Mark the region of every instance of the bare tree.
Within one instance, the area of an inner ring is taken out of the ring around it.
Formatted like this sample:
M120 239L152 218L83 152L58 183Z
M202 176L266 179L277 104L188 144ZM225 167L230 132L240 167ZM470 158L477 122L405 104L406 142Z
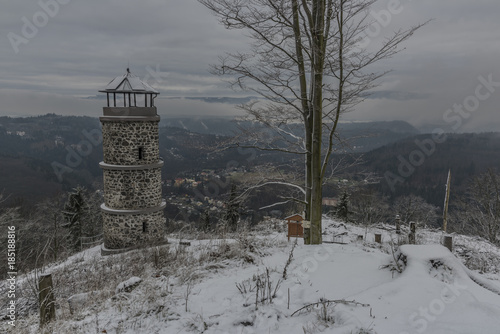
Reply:
M65 197L63 194L39 202L30 212L27 208L10 208L0 209L0 227L15 226L17 270L22 271L44 266L52 261L57 261L72 253L75 240L71 241L70 231L62 227L68 222L65 218L68 212L63 210ZM84 199L89 205L89 209L85 214L82 230L84 235L91 236L101 233L101 218L99 208L101 201L98 194L94 193ZM7 237L0 239L0 249L7 249ZM0 278L5 274L6 270L0 270ZM7 253L0 257L1 260Z
M389 216L389 207L386 197L370 188L360 188L351 195L351 199L353 215L352 220L367 226L386 221Z
M66 242L69 236L67 229L63 229L62 226L64 223L64 217L62 211L63 205L62 201L63 197L60 196L47 199L37 204L37 209L36 214L38 218L38 222L37 223L40 227L39 237L44 240L50 240L46 251L51 255L54 262L61 258L62 253L66 250Z
M401 222L406 224L412 221L422 223L425 225L434 225L437 223L438 215L439 208L433 205L426 202L422 197L413 195L409 195L407 196L402 196L397 198L394 203L393 208L396 214L399 214L401 218Z
M473 179L468 189L467 195L460 212L460 220L462 220L465 230L483 237L494 243L498 242L498 235L500 231L500 176L490 168L488 171L474 178Z
M5 196L3 192L1 192L0 195L0 204L6 201L10 196L9 194L9 196Z
M369 71L372 65L397 53L400 44L411 36L421 25L397 31L371 51L359 47L366 30L372 22L369 15L370 9L377 0L198 0L212 11L226 28L243 30L248 33L253 42L248 52L227 53L213 69L214 74L228 77L232 88L255 92L267 102L252 103L241 106L250 118L263 124L277 135L278 141L262 140L262 136L254 136L240 145L301 154L305 156L305 177L302 185L307 218L311 220L310 243L317 244L322 243L321 230L322 186L338 136L336 132L341 115L352 110L362 100L363 93L375 87L378 80L386 72L376 73ZM293 124L302 124L302 134L298 135L293 131Z

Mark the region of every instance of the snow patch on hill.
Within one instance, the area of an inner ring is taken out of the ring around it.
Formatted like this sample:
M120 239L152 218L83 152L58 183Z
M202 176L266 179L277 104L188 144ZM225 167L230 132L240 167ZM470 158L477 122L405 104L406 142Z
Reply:
M97 247L78 254L63 262L43 269L53 275L57 305L57 320L46 329L53 333L205 333L209 334L258 333L358 333L398 334L419 333L497 333L500 326L500 286L499 282L500 250L484 240L465 236L455 236L456 249L453 254L439 244L441 232L420 230L417 237L420 245L393 246L402 237L395 234L392 226L380 225L367 228L324 220L324 245L304 246L301 239L288 241L281 225L279 232L262 223L256 230L224 239L190 240L191 246L181 245L178 239L171 238L169 245L101 258ZM34 294L28 291L35 277L32 273L19 280L27 305L13 329L2 321L0 329L12 333L39 333ZM70 311L67 299L73 295L90 293L80 309ZM382 233L382 245L374 242L373 233ZM124 286L134 286L130 289L116 289ZM364 241L357 239L360 234Z

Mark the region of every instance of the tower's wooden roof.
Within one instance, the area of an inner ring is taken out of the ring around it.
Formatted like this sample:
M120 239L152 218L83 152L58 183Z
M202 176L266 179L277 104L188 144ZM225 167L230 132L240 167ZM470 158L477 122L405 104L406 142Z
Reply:
M108 93L125 93L148 94L159 94L159 92L148 84L139 79L140 78L130 73L130 71L127 67L127 73L121 76L116 77L111 81L108 84L103 90L99 90L99 92Z

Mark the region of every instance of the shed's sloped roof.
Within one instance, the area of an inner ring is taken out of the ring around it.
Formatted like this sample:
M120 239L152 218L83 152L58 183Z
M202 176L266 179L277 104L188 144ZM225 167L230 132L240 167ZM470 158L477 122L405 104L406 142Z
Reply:
M296 214L289 216L283 219L286 220L287 220L295 218L302 220L305 218L301 217L303 216L299 214Z
M108 84L104 89L98 92L103 92L128 93L137 93L144 94L148 93L159 94L159 92L148 84L139 79L140 78L130 73L129 69L127 69L127 73L121 76L116 77L111 81Z

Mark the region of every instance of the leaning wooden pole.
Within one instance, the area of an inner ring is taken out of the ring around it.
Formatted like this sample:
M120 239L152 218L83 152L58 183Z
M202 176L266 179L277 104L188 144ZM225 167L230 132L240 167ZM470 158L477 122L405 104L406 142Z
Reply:
M446 191L444 204L443 213L443 230L446 234L447 230L447 217L449 200L450 190L451 174L451 170L449 170L448 175L446 186Z

